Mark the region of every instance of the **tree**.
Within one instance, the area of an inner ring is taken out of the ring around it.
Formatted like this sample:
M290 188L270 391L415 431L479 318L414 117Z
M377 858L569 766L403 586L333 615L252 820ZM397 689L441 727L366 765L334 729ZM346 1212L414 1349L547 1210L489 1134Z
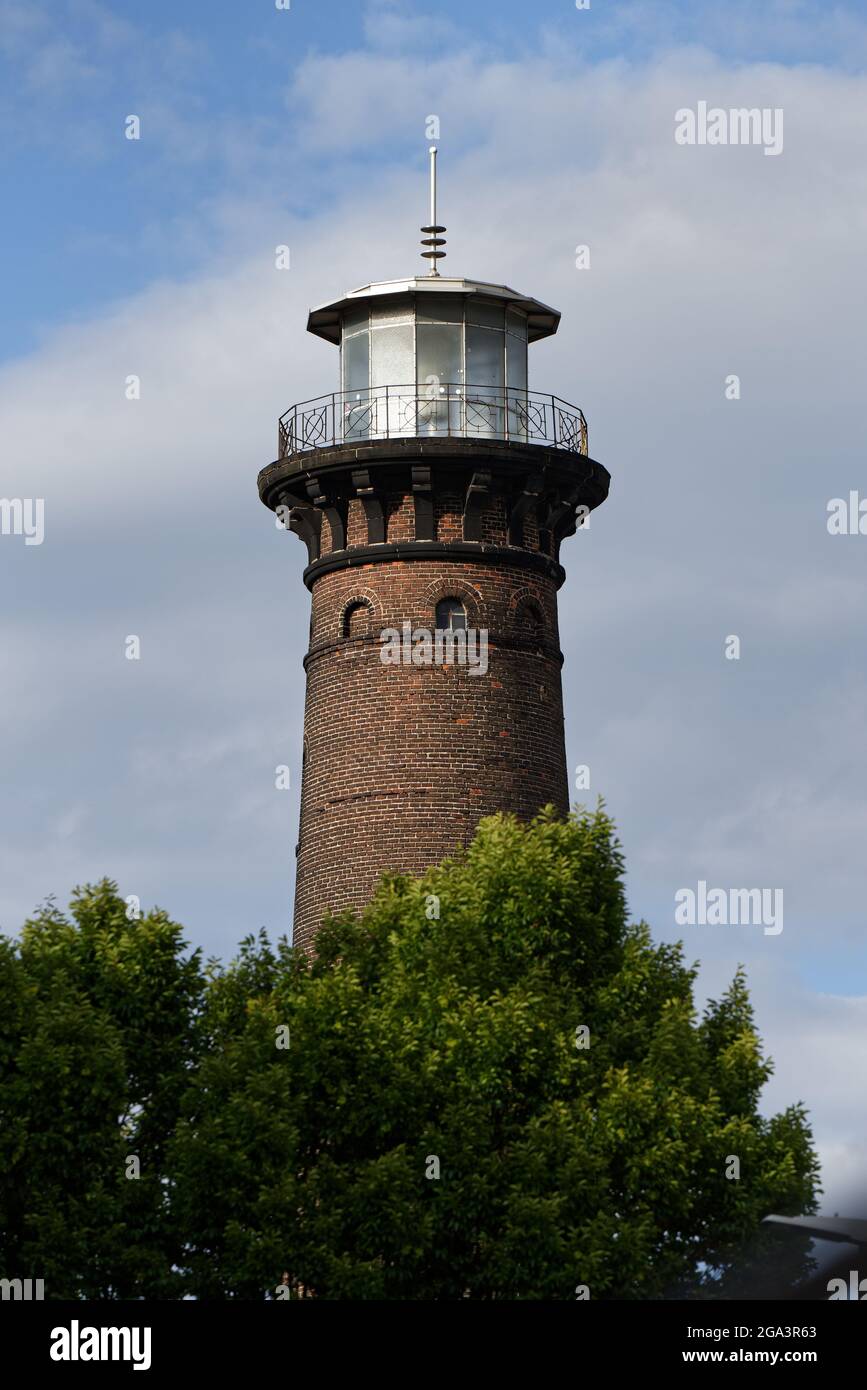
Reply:
M467 853L417 879L387 877L361 918L332 918L321 928L314 960L259 933L226 968L187 951L180 927L158 909L136 920L109 880L76 892L67 917L50 901L26 924L18 941L0 940L0 1261L6 1277L43 1278L52 1298L263 1298L289 1273L290 1293L331 1299L572 1298L585 1286L592 1298L648 1298L687 1284L700 1261L712 1290L724 1290L735 1250L769 1210L793 1214L815 1210L817 1162L801 1105L767 1120L758 1114L758 1098L771 1069L757 1038L743 974L697 1019L692 1000L694 976L677 945L653 945L646 925L627 926L622 860L612 824L602 809L560 821L549 811L527 827L504 815L484 821Z
M49 901L24 927L19 941L0 938L0 1263L6 1276L45 1278L47 1298L161 1297L181 1292L173 1269L180 1249L171 1224L165 1154L198 1053L199 1018L204 982L198 951L187 957L180 927L159 910L132 920L114 882L107 881L75 891L68 919Z
M188 1086L167 1157L186 1290L204 1298L262 1298L288 1269L293 1294L332 1299L571 1299L585 1287L592 1298L653 1298L703 1265L724 1274L736 1246L770 1210L792 1214L815 1211L818 1165L801 1105L768 1119L758 1114L759 1094L771 1071L756 1033L743 974L697 1019L692 998L695 969L684 965L682 946L652 944L646 924L627 925L622 859L611 822L602 808L561 821L549 810L528 827L505 815L483 821L466 855L416 878L387 877L359 921L347 915L325 922L312 960L264 937L247 937L235 962L209 979L202 1016L203 1054Z

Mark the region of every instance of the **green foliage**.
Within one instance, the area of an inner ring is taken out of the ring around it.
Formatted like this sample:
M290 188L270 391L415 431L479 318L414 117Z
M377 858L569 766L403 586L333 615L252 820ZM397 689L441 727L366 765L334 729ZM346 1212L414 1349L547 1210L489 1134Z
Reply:
M571 1298L581 1282L598 1298L653 1297L702 1261L713 1265L771 1209L795 1213L813 1206L817 1167L804 1114L798 1106L769 1121L758 1115L755 1103L771 1068L761 1055L742 975L698 1023L692 1005L693 974L675 945L652 946L647 926L627 927L621 859L610 820L602 810L563 822L547 813L528 828L503 815L483 822L464 859L432 870L420 880L386 879L360 922L347 916L324 925L313 963L250 940L205 1007L214 1042L191 1087L172 1150L178 1219L188 1238L189 1287L201 1297L257 1296L288 1270L297 1291L324 1298ZM727 1157L741 1157L741 1179L725 1178ZM590 1049L576 1049L576 1026L590 1027ZM290 1028L290 1050L274 1047L279 1025ZM425 1177L430 1156L440 1159L440 1179ZM426 913L430 894L439 898L439 917Z
M572 1299L580 1283L596 1298L652 1298L693 1273L699 1260L724 1272L732 1251L770 1210L793 1214L814 1209L818 1166L801 1106L767 1120L757 1113L758 1094L771 1071L757 1038L743 975L697 1020L692 999L694 976L677 945L653 946L646 925L627 925L622 860L610 820L602 809L561 821L548 812L527 828L506 815L485 820L465 855L416 879L387 877L361 919L332 918L321 928L315 959L250 936L227 968L184 957L179 930L160 913L129 924L114 885L103 883L76 896L71 923L50 906L0 951L0 1132L3 1264L14 1272L46 1274L54 1294L262 1299L289 1272L293 1294L333 1299ZM123 1155L143 1154L141 1181L123 1179ZM740 1180L725 1178L729 1155L741 1158ZM590 1029L590 1047L575 1046L578 1026Z
M129 921L115 885L107 880L75 892L69 920L50 902L25 924L18 943L0 939L0 1254L4 1271L23 1277L44 1277L50 1298L170 1296L179 1288L171 1270L179 1252L166 1199L165 1150L199 1053L198 1022L204 985L197 953L185 958L181 929L160 911ZM141 1178L126 1178L128 1156L140 1160Z

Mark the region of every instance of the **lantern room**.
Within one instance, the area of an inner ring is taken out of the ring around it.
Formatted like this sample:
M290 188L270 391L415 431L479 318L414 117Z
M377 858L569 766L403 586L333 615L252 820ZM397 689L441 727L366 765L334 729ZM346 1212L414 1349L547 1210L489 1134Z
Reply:
M527 344L555 333L560 316L556 310L505 287L481 282L430 276L367 285L309 313L308 330L340 347L339 397L344 439L380 434L467 433L513 434L527 403Z

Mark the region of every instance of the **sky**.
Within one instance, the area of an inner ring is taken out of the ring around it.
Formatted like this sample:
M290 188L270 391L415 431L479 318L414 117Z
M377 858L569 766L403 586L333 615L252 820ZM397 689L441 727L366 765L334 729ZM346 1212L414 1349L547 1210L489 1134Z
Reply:
M593 454L612 473L611 497L561 553L568 577L559 599L569 768L583 763L621 830L632 913L701 962L697 999L717 996L743 962L775 1074L762 1100L769 1113L799 1098L809 1105L824 1165L825 1211L849 1212L865 1202L867 1029L866 536L828 534L828 502L867 489L862 422L867 210L867 5L803 0L729 4L618 0L415 4L408 0L318 0L109 4L83 0L0 0L0 496L45 499L44 543L0 534L4 749L0 839L0 929L15 933L38 902L104 876L183 922L191 943L225 958L248 931L290 929L308 615L303 548L258 503L255 474L276 454L276 419L290 404L337 388L336 350L304 332L307 310L357 285L417 272L418 227L426 218L426 119L439 116L440 218L448 225L448 272L512 286L562 310L559 334L530 348L530 385L582 406ZM675 894L697 884L782 889L785 930L676 924ZM676 112L702 103L783 111L784 148L677 144ZM292 790L275 790L274 767L291 766ZM142 660L125 660L127 635L141 636ZM291 270L275 270L275 246L291 247ZM125 399L129 375L140 377L141 399ZM725 659L728 636L740 637L740 659ZM590 268L576 267L576 246L590 246ZM140 139L124 136L130 114L140 118Z

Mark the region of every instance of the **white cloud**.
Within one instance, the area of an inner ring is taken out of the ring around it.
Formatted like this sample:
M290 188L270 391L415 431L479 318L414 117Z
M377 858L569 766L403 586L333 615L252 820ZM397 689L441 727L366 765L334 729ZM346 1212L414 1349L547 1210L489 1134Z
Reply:
M460 29L449 20L434 12L419 13L404 0L368 0L363 17L363 29L366 42L375 49L422 52L429 52L431 48L444 41L458 41L463 37Z

